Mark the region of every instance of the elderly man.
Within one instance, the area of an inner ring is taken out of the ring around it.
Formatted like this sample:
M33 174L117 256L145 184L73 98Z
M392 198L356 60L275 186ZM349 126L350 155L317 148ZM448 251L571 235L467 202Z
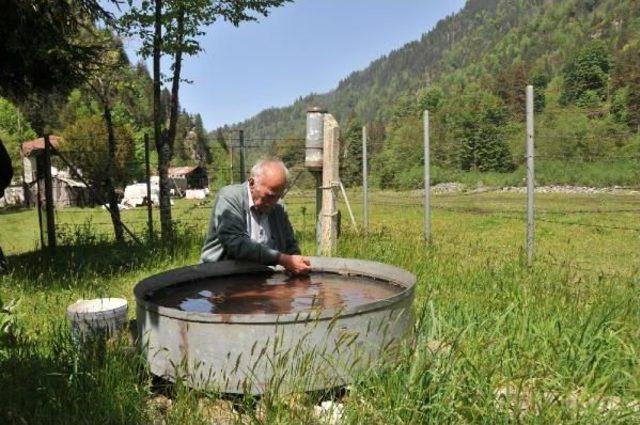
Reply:
M287 183L288 171L280 159L265 159L258 162L251 170L251 175L246 183L222 187L216 198L210 220L208 233L201 254L201 262L214 262L226 259L233 259L257 262L267 265L280 265L293 274L307 273L310 268L309 259L300 255L300 251L287 215L283 208L278 202L283 194Z

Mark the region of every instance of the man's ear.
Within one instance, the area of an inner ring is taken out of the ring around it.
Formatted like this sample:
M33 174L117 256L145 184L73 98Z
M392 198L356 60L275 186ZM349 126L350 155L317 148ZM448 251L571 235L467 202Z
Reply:
M252 177L249 177L247 181L248 181L248 186L252 188L254 186L255 182L255 181L254 177L250 176Z

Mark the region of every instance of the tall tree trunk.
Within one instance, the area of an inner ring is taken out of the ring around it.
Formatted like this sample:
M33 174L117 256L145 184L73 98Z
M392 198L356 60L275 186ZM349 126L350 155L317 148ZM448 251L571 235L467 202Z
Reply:
M112 177L114 172L116 145L114 130L110 106L106 102L104 105L104 118L107 130L108 138L108 152L105 183L106 185L109 208L114 229L116 239L119 243L124 241L123 229L116 195Z
M166 172L165 170L167 189L169 186L168 167L172 157L177 128L177 122L179 106L179 89L182 60L182 51L181 46L183 41L184 21L184 8L180 8L177 18L177 28L176 32L178 36L176 43L178 47L174 55L172 83L168 129L164 134L165 145L163 151L166 157ZM163 179L162 173L159 179Z
M173 147L176 135L177 123L179 104L179 87L181 74L182 56L182 51L181 46L184 38L183 34L184 30L184 8L180 8L177 18L177 32L178 38L176 41L177 46L179 46L175 53L174 58L171 96L170 111L169 126L167 140L171 152L173 152Z
M158 166L160 185L160 206L162 235L165 240L169 239L172 234L171 221L170 196L170 182L168 172L169 167L173 154L173 147L176 135L177 121L179 105L178 99L182 57L182 52L180 46L176 52L174 57L171 98L170 105L168 130L162 131L160 137L162 144L158 150L159 158L159 166ZM184 9L181 9L177 19L177 34L182 37L184 29ZM180 37L176 44L179 46L183 43ZM156 20L158 16L158 11L156 8ZM163 194L165 195L163 204Z
M167 141L167 135L162 131L161 88L161 80L160 65L162 46L162 0L155 0L155 7L153 53L153 78L154 84L153 91L154 105L153 109L154 129L154 136L156 148L158 155L159 193L161 232L162 238L166 241L171 239L172 235L171 204L168 171L171 154Z
M161 223L161 231L162 239L166 241L170 241L173 234L171 210L170 187L170 181L168 171L170 163L171 153L170 148L166 140L167 136L166 131L162 131L160 135L161 145L157 146L158 158L159 190L160 217Z

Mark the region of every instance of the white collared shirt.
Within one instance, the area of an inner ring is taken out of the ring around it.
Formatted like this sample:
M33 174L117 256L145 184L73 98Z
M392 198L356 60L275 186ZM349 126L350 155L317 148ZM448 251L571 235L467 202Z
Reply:
M251 239L258 242L273 248L273 243L271 237L271 233L268 218L268 214L260 213L253 208L254 204L248 184L247 185L247 191L249 202L249 216L247 222L247 231L249 234Z

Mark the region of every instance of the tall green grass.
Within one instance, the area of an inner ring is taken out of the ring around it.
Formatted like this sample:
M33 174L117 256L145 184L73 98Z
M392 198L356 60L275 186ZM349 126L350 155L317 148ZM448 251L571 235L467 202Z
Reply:
M374 194L390 201L370 206L371 228L366 235L344 222L337 255L391 263L414 272L418 278L413 335L393 358L386 357L359 375L338 400L344 405L344 423L640 423L640 412L633 403L640 399L640 318L639 243L637 232L549 222L538 222L535 265L529 269L523 260L524 221L502 217L522 215L523 196L513 194L444 195L434 198L433 245L425 246L421 233L422 208L402 206L411 194ZM0 279L0 299L20 301L8 315L13 335L0 343L0 423L66 424L71 423L212 423L217 405L236 406L228 421L242 423L315 423L314 406L320 401L337 396L335 392L231 398L210 392L190 390L182 383L168 385L151 377L141 356L131 347L126 335L109 343L104 350L79 350L73 343L65 319L65 308L77 299L100 296L123 296L133 305L132 289L136 282L153 273L197 261L204 226L182 227L171 244L119 245L91 226L70 232L54 258L35 251L10 255L11 272ZM539 209L556 220L583 224L616 223L633 226L637 199L630 195L571 196L549 195L538 197ZM314 210L309 204L291 204L290 212L304 251L314 253L313 222L300 209ZM192 217L205 220L207 211L192 210ZM583 215L584 209L610 211Z
M415 240L404 234L404 240L386 238L382 232L358 243L345 244L341 254L397 263L416 271L420 283L415 338L399 360L374 370L360 381L353 392L354 403L349 406L350 420L361 423L478 423L497 423L520 420L542 423L595 423L627 421L640 421L640 412L630 404L640 396L640 365L635 335L640 319L636 303L639 293L632 277L580 279L577 283L571 272L540 265L530 271L516 252L509 258L496 258L488 252L481 261L440 247L444 239L438 238L435 246L424 250L416 249ZM617 409L606 412L603 405L620 397ZM504 401L499 402L498 393L506 388L511 390Z

